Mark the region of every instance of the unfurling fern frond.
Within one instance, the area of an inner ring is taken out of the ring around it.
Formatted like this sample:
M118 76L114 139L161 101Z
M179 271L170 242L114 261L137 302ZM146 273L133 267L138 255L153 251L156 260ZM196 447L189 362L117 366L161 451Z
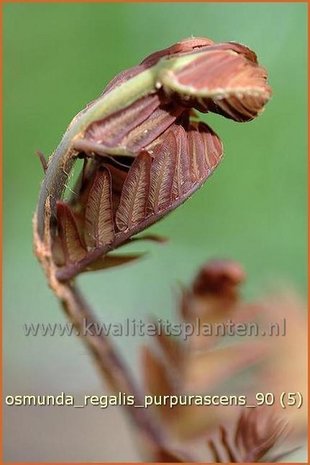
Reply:
M183 202L206 181L221 160L222 154L222 145L218 137L209 127L203 124L192 123L187 127L188 120L183 117L184 127L180 124L175 124L165 131L157 141L138 154L133 162L128 157L123 160L121 158L104 156L88 161L87 172L92 174L92 178L83 175L77 186L77 194L67 206L71 213L79 218L79 231L84 236L88 251L70 257L64 252L65 260L58 272L58 279L63 280L69 279L79 272L87 271L99 269L101 263L104 269L104 257L114 249L127 242L136 234L160 219ZM66 249L72 246L71 239L64 229L54 239ZM79 191L82 197L79 203Z

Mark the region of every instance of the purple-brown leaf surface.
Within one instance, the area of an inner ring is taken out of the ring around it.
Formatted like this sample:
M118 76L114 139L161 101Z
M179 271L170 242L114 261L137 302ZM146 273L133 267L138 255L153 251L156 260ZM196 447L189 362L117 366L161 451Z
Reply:
M164 90L171 98L176 98L181 104L191 106L205 112L212 111L236 121L248 121L256 117L263 109L271 95L271 90L266 81L267 77L267 72L254 61L254 56L248 52L244 54L235 51L238 46L226 44L225 48L213 47L197 54L197 58L179 70L164 70L161 76Z
M150 181L150 173L151 159L149 154L143 151L135 160L129 172L123 187L119 206L116 215L116 223L120 231L123 231L131 228L140 222L145 218Z
M88 129L85 137L92 141L107 147L118 145L123 138L144 121L160 106L160 100L158 94L154 94L143 97L124 109L120 110L105 118L92 124Z
M114 228L111 193L111 176L108 170L104 169L97 172L90 190L86 206L85 217L85 240L89 248L101 247L112 242L114 238Z
M176 139L173 132L169 132L163 143L155 149L153 153L154 159L151 169L150 178L150 189L148 207L150 212L155 214L162 210L169 205L172 195L172 189L175 172L175 160L177 148Z
M60 239L62 244L65 257L68 262L73 263L78 261L84 258L86 254L86 250L83 244L78 231L77 225L72 212L69 206L62 202L58 202L57 207L57 211L59 226L59 233Z

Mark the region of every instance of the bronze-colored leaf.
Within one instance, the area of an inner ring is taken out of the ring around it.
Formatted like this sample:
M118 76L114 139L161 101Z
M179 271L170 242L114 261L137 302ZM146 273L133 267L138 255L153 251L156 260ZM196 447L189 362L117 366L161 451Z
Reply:
M176 140L173 132L169 132L166 137L164 142L155 148L153 153L154 159L151 170L150 185L148 208L149 211L155 214L167 207L171 201L173 180L175 171L175 162L177 146L176 145Z
M190 170L190 166L189 147L188 142L187 135L184 129L181 125L174 125L173 130L177 143L176 156L175 171L173 179L172 195L173 199L177 199L181 197L190 189L191 185Z
M190 169L192 182L196 182L210 174L219 163L221 160L223 152L222 144L219 138L210 127L204 123L192 122L187 133L189 146L190 160Z
M129 169L125 170L125 169L116 165L109 163L108 166L111 175L112 195L113 216L115 217L116 212L118 208L124 183L128 173Z
M171 104L164 105L156 109L149 117L133 130L120 142L120 146L130 153L137 153L146 147L149 152L148 146L154 141L166 130L171 126L180 115L184 112L184 108L174 103L169 103Z
M230 49L227 45L222 50L211 47L197 54L197 58L176 71L162 72L161 79L165 92L173 98L174 97L185 105L193 106L202 111L212 111L237 121L249 121L259 114L271 96L271 90L266 81L266 71L254 61L254 56L248 52L240 53L240 46L233 44Z
M75 140L74 144L75 148L86 153L95 153L102 156L108 154L120 156L121 154L135 156L143 149L150 144L168 128L172 125L175 121L184 111L185 108L176 103L168 101L167 97L161 97L157 94L152 94L143 97L128 107L113 114L102 120L92 123L86 131L84 138Z
M116 112L101 120L93 123L89 126L85 134L85 138L91 141L102 145L106 147L116 147L122 139L136 127L149 117L156 109L160 104L160 97L156 94L152 94L141 98L125 108L117 111Z
M108 269L116 267L134 262L138 260L146 255L146 253L141 253L137 254L119 255L121 254L115 255L109 254L102 257L91 263L88 267L83 270L85 272Z
M87 202L85 214L85 240L88 247L93 248L101 247L112 242L114 238L114 226L112 210L111 189L111 175L107 169L104 169L97 172L90 190Z
M129 171L123 186L120 202L116 215L116 222L117 226L120 231L130 230L133 226L137 224L145 218L147 201L148 197L150 181L150 175L151 159L149 154L143 151L135 160Z
M199 181L204 175L208 173L208 168L206 159L205 148L203 141L198 129L198 124L192 123L189 129L188 134L188 138L190 158L190 170L192 182Z
M80 213L84 212L88 197L91 186L97 170L98 170L99 166L99 161L91 158L84 158L83 163L83 167L77 179L70 196L69 200L70 206L74 208L74 211Z
M144 234L140 236L134 237L130 240L130 242L139 241L148 241L155 242L160 244L164 244L168 242L168 241L167 237L162 236L158 234L154 234L148 233L150 234Z
M74 263L84 258L86 254L86 250L83 244L79 234L75 219L72 212L70 208L66 203L62 202L57 202L57 218L58 222L59 236L61 241L66 262Z
M198 122L197 128L204 145L204 151L207 168L212 172L218 165L222 158L223 154L223 145L218 135L206 124L202 122Z

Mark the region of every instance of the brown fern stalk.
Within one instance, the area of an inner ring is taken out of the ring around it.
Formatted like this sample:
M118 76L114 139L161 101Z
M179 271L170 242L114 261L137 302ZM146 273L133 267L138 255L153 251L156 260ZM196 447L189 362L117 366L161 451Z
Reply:
M119 265L140 256L114 256L109 253L130 241L137 240L134 236L162 218L180 205L202 186L221 161L223 152L221 140L205 123L199 122L193 109L207 113L211 111L237 121L248 121L260 114L272 93L266 81L266 71L259 66L255 54L245 46L234 43L216 44L204 37L185 40L149 56L139 65L122 73L111 81L102 94L75 117L65 133L59 145L45 167L45 174L34 219L34 248L44 270L50 287L62 304L70 320L79 331L84 321L96 323L96 319L77 287L75 279L81 272L97 270ZM82 337L112 389L134 395L137 403L143 404L143 398L108 337L94 333ZM141 431L165 454L167 441L155 420L146 409L136 409L131 407L129 413ZM79 158L84 159L84 166L71 198L64 200L65 187L75 162Z

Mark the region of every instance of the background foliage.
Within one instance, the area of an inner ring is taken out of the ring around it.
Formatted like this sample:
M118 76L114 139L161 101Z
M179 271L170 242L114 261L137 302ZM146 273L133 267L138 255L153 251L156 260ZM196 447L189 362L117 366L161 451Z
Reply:
M260 61L269 71L274 95L263 116L252 123L238 124L212 114L205 118L221 137L225 148L225 160L204 187L191 200L151 229L171 238L167 246L146 245L151 254L142 262L120 270L82 277L83 285L98 310L100 319L111 322L134 316L139 318L150 313L169 318L173 310L175 283L188 281L198 266L208 258L223 257L236 259L244 265L249 275L246 293L252 296L277 283L289 283L305 294L306 285L306 4L177 4L5 4L4 9L4 299L5 387L11 393L101 392L101 385L85 351L78 340L72 337L45 337L25 338L21 326L26 322L63 322L64 318L48 289L41 271L32 254L32 215L35 208L42 172L34 153L37 148L50 155L73 116L88 102L93 99L116 73L137 63L150 53L188 36L207 36L216 41L234 40L246 44L257 52ZM5 460L123 460L135 457L125 433L124 420L98 410L69 412L64 409L20 409L8 409L6 417L6 439ZM137 365L135 347L143 341L117 340L134 369ZM118 439L112 440L110 423L117 425L125 443L123 451L116 448ZM96 425L96 431L85 426L91 422Z

